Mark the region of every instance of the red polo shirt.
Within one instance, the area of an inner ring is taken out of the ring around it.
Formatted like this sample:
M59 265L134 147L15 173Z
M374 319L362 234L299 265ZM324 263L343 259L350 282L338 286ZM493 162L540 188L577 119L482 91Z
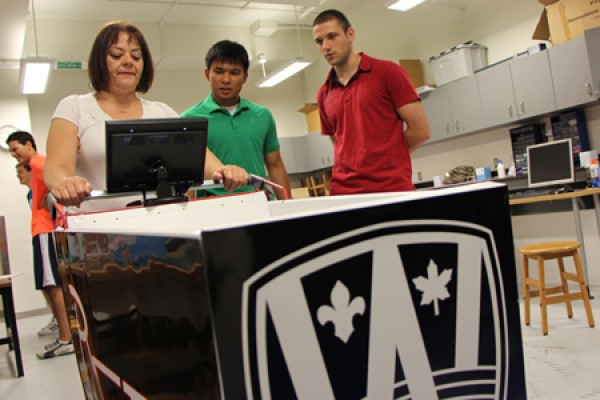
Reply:
M395 110L406 104L420 100L409 77L399 64L390 61L375 59L360 52L361 58L358 70L346 86L340 84L333 69L317 94L321 123L321 134L335 136L335 161L332 173L331 186L331 195L413 190L412 177L412 166L408 147L404 135L403 123Z

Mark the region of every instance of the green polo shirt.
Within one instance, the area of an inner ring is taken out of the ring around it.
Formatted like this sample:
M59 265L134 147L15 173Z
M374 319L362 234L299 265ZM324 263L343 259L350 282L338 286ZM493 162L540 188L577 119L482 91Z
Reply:
M280 146L277 136L275 121L270 111L266 108L241 98L240 103L235 113L231 115L228 110L219 106L210 93L203 101L191 107L181 114L181 118L190 118L203 117L208 119L208 148L225 164L231 164L240 166L248 172L266 178L264 159L265 154L279 150ZM251 186L245 186L236 190L236 192L246 192L256 190ZM223 189L212 189L208 192L216 195L228 193Z

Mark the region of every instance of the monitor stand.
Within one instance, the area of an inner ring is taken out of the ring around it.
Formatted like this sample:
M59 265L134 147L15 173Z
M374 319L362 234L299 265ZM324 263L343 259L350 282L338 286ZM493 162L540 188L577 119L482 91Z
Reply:
M142 205L145 207L167 204L186 202L190 200L185 194L187 187L186 188L175 186L176 190L174 190L168 182L168 173L166 168L162 165L158 165L156 168L152 168L149 172L156 175L158 182L156 189L157 198L146 198L146 191L142 192L143 201L137 200L126 205L129 207ZM176 195L172 195L174 191Z

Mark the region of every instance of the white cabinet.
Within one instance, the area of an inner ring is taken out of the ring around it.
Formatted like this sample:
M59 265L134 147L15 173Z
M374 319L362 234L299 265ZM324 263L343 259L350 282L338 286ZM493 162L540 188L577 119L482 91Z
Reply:
M323 135L318 132L309 134L305 137L306 145L305 151L307 152L307 156L309 167L309 171L331 167L333 164L333 144L328 136Z
M279 137L280 149L280 153L285 166L288 173L293 173L298 172L297 169L295 155L295 150L294 141L295 137Z
M556 105L550 65L547 52L543 51L530 55L517 57L513 59L488 68L476 73L484 123L486 127L494 126L555 111Z
M422 94L422 103L430 124L432 136L428 143L486 128L493 127L574 107L600 99L600 27L585 31L583 35L541 52L525 56L520 56L478 72L473 76L454 81L440 87L431 92Z
M311 167L307 142L307 135L300 136L294 137L294 152L296 163L296 171L294 172L301 173L306 172L311 170L310 165Z
M505 62L476 73L479 90L483 117L485 126L493 126L514 121L517 119L516 103L512 80L512 76L509 62Z
M333 145L329 137L316 132L307 135L291 137L283 137L279 138L281 155L286 167L288 173L302 173L331 167L333 164Z
M452 82L447 85L451 112L453 117L451 129L453 129L454 135L458 135L474 131L483 128L483 119L481 109L481 105L479 97L479 93L475 76L471 76Z
M483 128L483 120L479 98L477 83L475 76L470 76L452 82L442 86L429 93L423 95L422 99L422 103L429 121L432 137L429 142L432 142L446 138L471 132Z
M452 118L446 86L442 86L430 92L422 95L422 103L429 122L431 132L431 136L429 143L450 137L452 132L450 126Z
M554 88L547 51L543 51L526 56L517 57L510 61L513 84L517 106L517 114L519 119L527 118L540 115L551 112L556 111L556 103L554 93Z
M557 105L558 109L568 108L595 101L600 97L600 28L586 30L583 35L553 47L548 50L554 85Z

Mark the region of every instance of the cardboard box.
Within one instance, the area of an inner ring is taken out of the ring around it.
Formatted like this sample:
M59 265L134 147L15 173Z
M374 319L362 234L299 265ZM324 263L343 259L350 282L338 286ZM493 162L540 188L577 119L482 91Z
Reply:
M585 30L600 26L600 2L595 0L537 0L545 7L532 38L539 40L549 40L556 45L576 37L582 35Z
M412 81L415 88L420 87L424 85L424 81L423 72L421 64L421 60L417 59L400 59L399 63L408 74Z
M301 108L297 110L305 114L307 123L308 133L320 132L321 128L319 111L316 103L307 103Z
M471 42L466 42L441 53L440 55L431 57L429 60L435 80L436 85L439 86L467 76L473 75L475 71L487 66L487 47Z

